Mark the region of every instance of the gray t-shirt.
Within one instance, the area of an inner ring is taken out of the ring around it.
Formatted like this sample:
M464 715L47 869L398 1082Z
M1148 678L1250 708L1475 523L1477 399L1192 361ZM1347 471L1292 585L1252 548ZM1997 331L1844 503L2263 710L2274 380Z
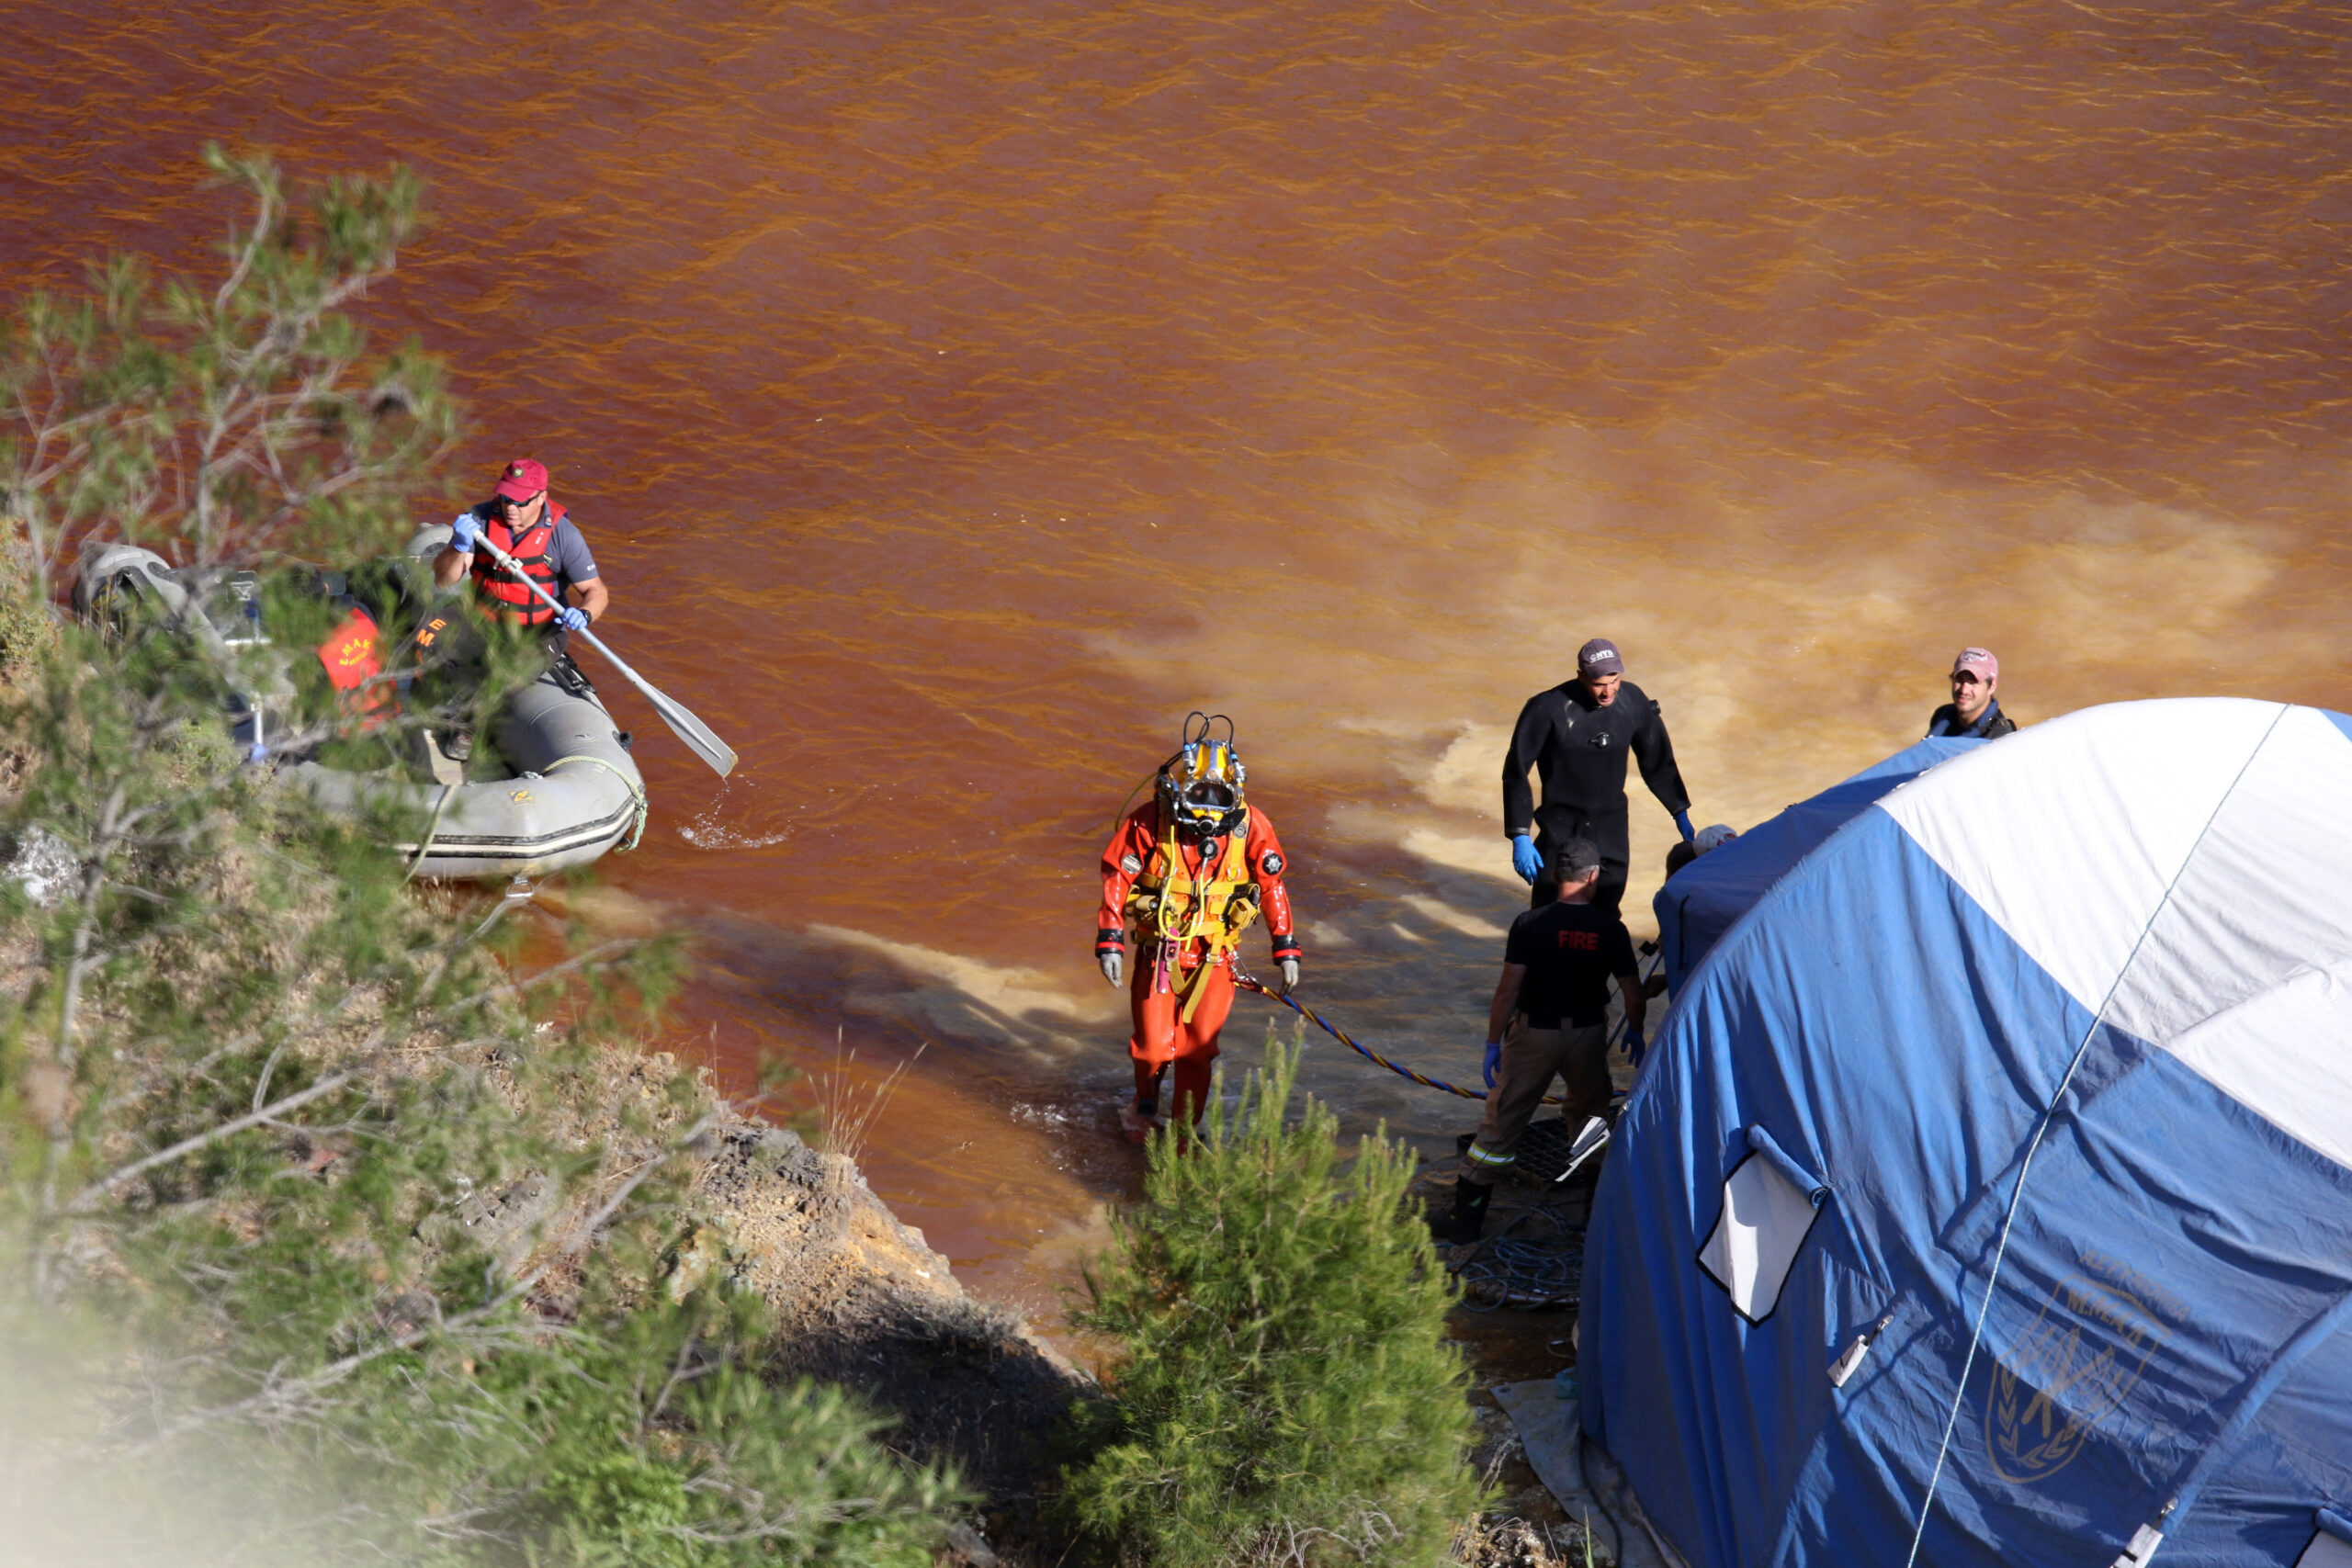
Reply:
M574 585L599 577L598 570L582 533L568 516L556 521L548 553L558 579L556 592L559 597ZM470 513L478 524L488 520L479 508Z
M598 570L580 529L567 517L557 522L549 550L561 587L566 590L578 583L597 578Z

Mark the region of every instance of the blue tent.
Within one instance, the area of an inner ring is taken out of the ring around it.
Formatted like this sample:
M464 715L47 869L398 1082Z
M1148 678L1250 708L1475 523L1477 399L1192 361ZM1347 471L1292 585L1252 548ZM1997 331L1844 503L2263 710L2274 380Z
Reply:
M1689 973L1739 918L1810 851L1881 796L1937 764L1986 743L1976 739L1929 738L1789 808L1690 863L1664 885L1653 899L1670 994L1679 995Z
M1620 1461L1655 1523L1695 1568L1916 1563L1945 1568L2135 1568L2152 1559L2218 1568L2352 1568L2352 718L2307 708L2219 698L2114 705L2032 728L1940 765L1861 810L1777 881L1690 977L1628 1103L1593 1211L1581 1342L1584 1429Z

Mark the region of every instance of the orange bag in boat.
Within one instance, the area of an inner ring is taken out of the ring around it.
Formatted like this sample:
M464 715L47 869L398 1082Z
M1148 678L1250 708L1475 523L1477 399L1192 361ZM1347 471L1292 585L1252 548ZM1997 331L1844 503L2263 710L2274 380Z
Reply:
M344 622L315 650L334 690L342 694L345 710L362 716L364 728L379 723L392 696L387 683L370 681L383 671L377 623L364 609L355 607Z

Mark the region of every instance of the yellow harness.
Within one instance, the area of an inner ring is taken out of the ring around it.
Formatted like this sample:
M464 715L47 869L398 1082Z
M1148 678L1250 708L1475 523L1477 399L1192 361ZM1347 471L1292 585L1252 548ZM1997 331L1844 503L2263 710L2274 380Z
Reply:
M1165 822L1151 861L1132 886L1125 913L1158 943L1154 991L1176 990L1184 999L1181 1021L1189 1023L1204 993L1202 983L1260 914L1261 894L1249 874L1246 844L1248 818L1227 836L1226 846L1214 865L1196 872L1187 866L1172 824ZM1194 941L1204 942L1206 951L1189 978L1183 977L1179 960L1182 951Z

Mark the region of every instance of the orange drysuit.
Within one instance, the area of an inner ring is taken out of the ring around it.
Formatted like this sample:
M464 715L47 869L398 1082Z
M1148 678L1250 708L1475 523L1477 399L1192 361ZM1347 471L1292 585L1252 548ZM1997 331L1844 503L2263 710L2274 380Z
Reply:
M1264 813L1248 807L1246 825L1235 832L1203 841L1190 841L1164 826L1161 804L1154 798L1134 809L1102 852L1102 899L1098 914L1097 953L1124 951L1130 926L1136 939L1131 972L1131 1048L1139 1100L1154 1099L1159 1073L1173 1063L1176 1101L1196 1120L1205 1105L1210 1066L1234 996L1232 956L1243 930L1260 914L1267 923L1274 962L1301 955L1283 878L1287 861Z

